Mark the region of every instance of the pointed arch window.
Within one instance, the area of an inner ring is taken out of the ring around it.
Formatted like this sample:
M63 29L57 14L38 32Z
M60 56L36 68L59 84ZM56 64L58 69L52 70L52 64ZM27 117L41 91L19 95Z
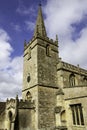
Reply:
M72 73L69 77L69 81L70 87L75 86L75 75L73 74Z
M12 128L12 122L13 116L12 111L10 111L8 112L9 124L9 129L11 130Z
M87 76L84 76L83 80L83 84L86 85L87 83Z
M12 119L13 115L11 111L9 111L8 116L9 116L9 120L12 121Z
M46 46L46 55L49 56L50 56L50 47L48 43Z
M65 122L66 120L66 115L65 110L61 112L61 122Z
M28 91L26 94L26 100L31 101L32 99L31 93Z

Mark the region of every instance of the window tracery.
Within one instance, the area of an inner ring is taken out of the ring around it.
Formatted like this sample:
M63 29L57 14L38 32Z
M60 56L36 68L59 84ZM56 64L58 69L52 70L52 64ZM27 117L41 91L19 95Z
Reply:
M31 101L32 99L31 93L28 91L26 94L26 100Z

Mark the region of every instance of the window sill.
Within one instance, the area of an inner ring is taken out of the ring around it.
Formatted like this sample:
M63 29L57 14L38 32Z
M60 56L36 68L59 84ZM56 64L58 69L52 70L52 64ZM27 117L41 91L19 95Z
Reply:
M84 128L85 128L85 125L73 125L73 127Z

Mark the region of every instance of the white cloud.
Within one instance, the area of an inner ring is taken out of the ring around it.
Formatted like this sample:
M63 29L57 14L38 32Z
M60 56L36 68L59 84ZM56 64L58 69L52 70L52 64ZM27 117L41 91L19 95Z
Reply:
M49 37L50 37L54 38L57 33L59 37L59 43L60 55L64 61L71 62L69 63L76 64L80 63L80 66L87 68L87 56L86 58L87 52L87 42L86 44L87 38L87 27L85 27L79 32L79 36L74 42L71 36L76 34L76 29L71 26L71 25L75 23L78 24L87 14L87 0L81 1L83 0L54 0L49 0L51 1L47 1L47 5L44 8L45 13L46 15L46 19L45 21L47 30ZM0 96L3 100L4 99L8 97L14 97L18 92L19 96L21 94L22 84L22 59L23 61L22 56L13 58L12 60L11 55L11 54L13 51L13 49L10 43L10 38L4 29L0 29L0 50L1 48L0 57ZM32 9L28 9L23 6L19 6L19 7L17 10L18 13L25 15L34 11ZM31 22L27 22L26 20L27 29L32 29L34 26L35 25ZM17 25L17 29L19 28Z
M73 40L69 39L65 40L67 41L62 41L66 43L63 45L62 43L62 46L60 50L60 54L64 60L71 63L76 65L77 64L78 64L79 62L80 66L87 68L87 59L86 54L87 56L87 35L86 37L87 32L87 28L83 29L80 33L81 33L81 37L79 38L74 42ZM60 45L61 47L61 44Z
M26 26L27 30L29 30L33 31L35 26L35 23L34 23L30 21L25 21Z
M19 96L21 95L22 79L22 56L13 58L12 60L11 55L11 54L13 50L13 49L10 43L10 38L5 30L1 29L0 30L0 47L1 51L0 56L0 95L1 99L0 100L3 100L7 98L8 97L15 97L18 92Z
M16 12L20 14L21 15L30 15L28 14L32 15L30 14L34 15L35 13L35 8L33 7L26 7L23 2L24 1L20 0L19 3L19 5L17 9L16 8Z
M18 32L21 32L22 31L20 25L12 23L11 24L11 25L13 29L14 30Z
M77 31L76 33L77 29L74 27L70 25L75 24L79 24L87 15L87 0L81 1L83 0L54 0L49 0L51 1L47 1L47 5L44 7L44 11L46 15L46 17L45 21L48 34L48 36L54 38L57 33L59 37L59 45L60 55L64 61L66 61L76 65L76 64L80 64L81 67L83 67L87 68L87 57L86 59L87 51L86 53L87 47L87 42L86 44L87 38L87 28L84 26L80 32L78 32L79 37L74 41L73 42L72 35L76 35Z
M54 35L54 33L59 32L61 34L62 32L62 34L70 32L70 28L72 23L74 23L78 22L82 19L85 14L87 14L87 5L86 7L87 1L85 0L84 1L84 2L81 0L73 0L75 1L69 0L54 0L56 1L51 0L50 1L46 1L48 2L45 8L45 12L47 17L46 22L48 26L47 25L47 29L49 33L49 34L51 33L51 35ZM50 30L50 26L53 32L51 32L48 30ZM49 26L48 24L49 22Z
M0 50L1 48L0 57L0 69L2 69L2 67L6 66L4 67L8 66L9 62L11 59L10 60L10 55L13 50L13 49L9 43L10 39L10 38L6 32L2 29L0 29Z

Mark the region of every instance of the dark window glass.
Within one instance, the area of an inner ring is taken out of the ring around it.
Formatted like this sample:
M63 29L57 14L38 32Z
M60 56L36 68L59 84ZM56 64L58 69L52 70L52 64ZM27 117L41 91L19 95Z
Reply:
M84 120L83 116L82 107L79 107L80 111L81 119L81 125L84 125Z
M84 120L83 115L82 108L81 104L73 104L75 105L71 105L72 116L73 120L73 124L76 125L84 125Z
M48 44L46 47L46 55L49 56L50 56L50 46Z
M73 121L74 126L76 124L74 111L74 106L71 107L72 111Z
M80 125L80 120L79 118L80 114L79 116L80 112L79 114L79 108L78 110L79 105L76 105L75 108L76 113L77 125Z

